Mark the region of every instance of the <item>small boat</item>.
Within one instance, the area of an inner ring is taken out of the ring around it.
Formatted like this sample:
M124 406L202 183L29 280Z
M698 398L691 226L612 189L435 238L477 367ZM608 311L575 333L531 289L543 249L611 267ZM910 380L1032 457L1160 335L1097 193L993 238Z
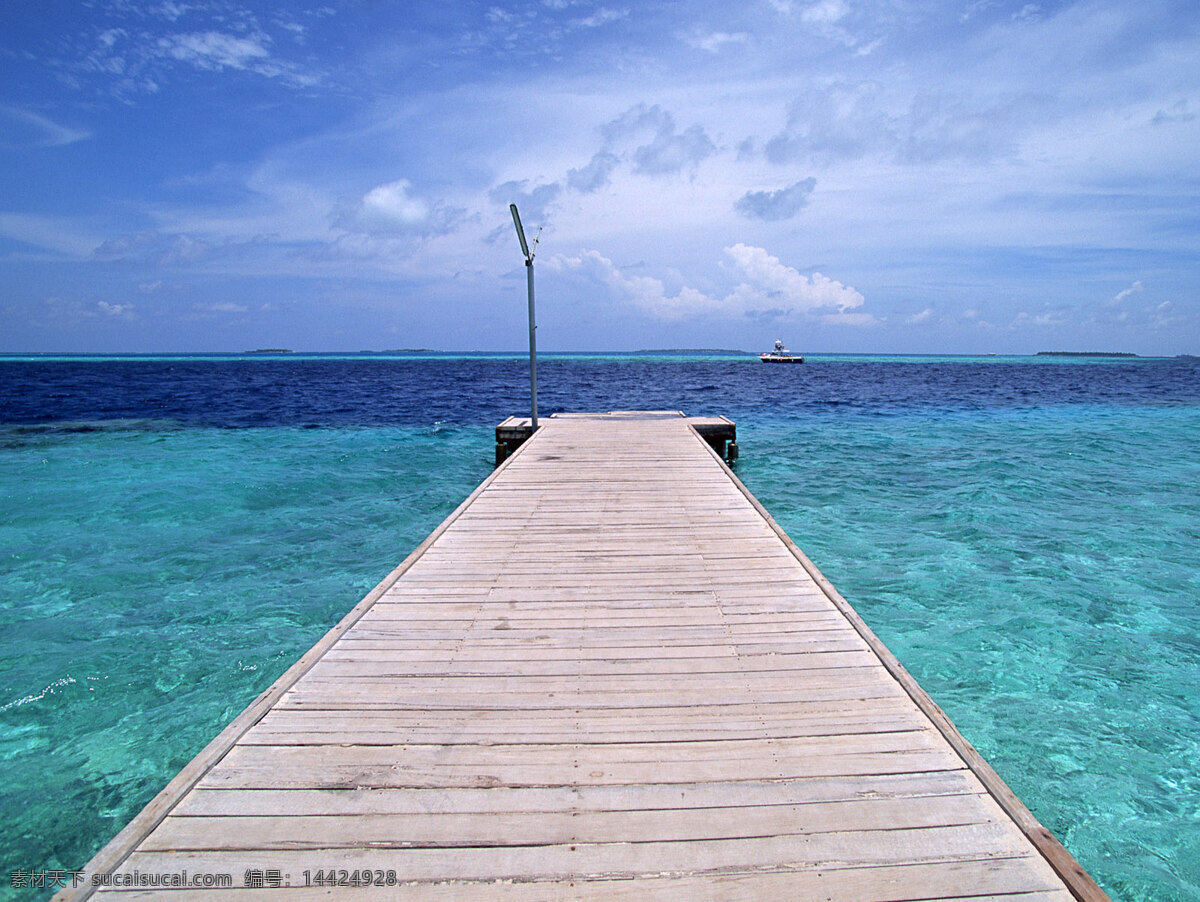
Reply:
M760 355L760 360L765 363L804 363L804 357L799 355L794 355L786 348L781 340L776 340L773 350Z

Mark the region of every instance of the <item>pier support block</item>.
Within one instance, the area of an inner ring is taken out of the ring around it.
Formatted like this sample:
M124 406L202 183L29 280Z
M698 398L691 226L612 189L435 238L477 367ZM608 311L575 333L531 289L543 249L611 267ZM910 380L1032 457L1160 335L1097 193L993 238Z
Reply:
M688 421L705 440L717 453L723 459L730 463L736 460L738 452L736 441L736 423L724 416L717 417L687 417Z
M498 467L532 435L533 431L530 418L509 417L495 428L496 437L495 466Z

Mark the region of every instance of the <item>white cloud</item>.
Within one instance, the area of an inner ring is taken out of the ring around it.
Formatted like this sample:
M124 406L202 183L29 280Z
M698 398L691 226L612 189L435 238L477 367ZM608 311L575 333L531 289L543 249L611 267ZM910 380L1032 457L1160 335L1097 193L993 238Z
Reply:
M918 325L929 321L933 316L934 312L932 308L926 308L918 313L909 316L903 321L907 324L912 325Z
M1144 289L1143 283L1139 280L1134 282L1131 286L1121 291L1112 299L1114 304L1119 304L1134 294L1141 293Z
M550 268L558 270L575 270L608 287L616 293L657 318L670 321L682 320L695 315L713 312L716 308L713 300L702 293L684 286L675 295L668 295L663 281L652 277L628 275L620 270L607 258L595 251L586 251L579 256L571 258L556 256L549 261Z
M348 207L344 205L335 213L335 225L345 231L383 235L445 233L453 228L463 215L463 211L424 199L414 193L412 184L405 178L379 185L365 193L360 200Z
M722 47L732 44L746 44L750 42L751 36L744 32L733 33L721 32L694 32L684 38L685 42L694 48L703 50L710 53L718 53Z
M166 0L166 2L160 3L157 8L158 14L171 21L175 21L189 11L190 7L188 4L179 4Z
M124 17L124 25L111 25L86 36L87 49L78 58L60 62L61 78L73 87L85 87L84 79L100 76L106 90L125 102L133 102L138 96L157 93L170 82L173 71L183 67L209 72L250 72L295 87L312 87L321 83L321 75L311 67L311 57L300 64L277 56L271 32L286 38L285 46L301 46L305 27L276 14L265 27L249 10L219 10L210 5L188 5L169 2L155 6L119 3L108 9L106 19ZM155 33L147 28L146 19L159 19L169 29ZM186 20L194 27L190 30L174 30Z
M1025 5L1022 9L1012 14L1012 20L1020 22L1036 22L1040 20L1044 17L1044 11L1040 5L1031 3Z
M191 63L204 69L220 69L226 67L236 69L245 69L270 58L270 51L265 47L266 37L258 34L252 38L242 38L227 34L210 31L201 33L172 35L159 39L159 47L165 55L177 60Z
M629 14L629 10L617 10L602 8L591 15L580 19L574 20L573 24L579 27L588 28L593 28L626 18Z
M423 222L429 216L429 205L424 201L410 195L411 184L405 178L394 182L378 186L365 194L361 202L360 216L369 223L377 223L384 226L395 225L409 227Z
M662 280L649 276L629 275L597 251L587 251L577 257L556 256L548 262L553 270L578 272L603 285L659 320L676 321L717 315L743 317L809 317L824 324L862 326L873 325L879 322L873 315L860 311L865 299L857 290L816 272L809 277L786 265L763 249L739 243L724 249L727 270L741 281L721 298L687 286L670 293Z
M1175 309L1174 304L1170 301L1165 301L1147 310L1152 327L1156 329L1165 329L1177 327L1185 323L1187 318L1178 314Z
M739 243L724 250L734 267L745 279L725 301L745 312L779 311L785 314L814 314L823 322L856 325L867 325L876 322L873 316L854 311L864 303L864 297L856 290L815 271L810 278L789 267L763 249Z
M110 317L133 318L133 306L129 304L111 304L99 300L96 304L97 309L103 314Z
M805 8L801 15L802 21L826 25L834 24L846 16L850 10L844 0L822 0Z
M95 235L91 234L78 222L54 217L4 212L0 211L0 236L54 253L86 259L96 247L99 240Z
M1012 323L1013 328L1019 328L1030 326L1041 327L1052 327L1065 325L1069 322L1063 312L1048 310L1039 314L1032 314L1022 311L1017 314Z
M68 145L90 137L90 133L86 130L73 128L59 124L35 112L1 104L0 105L0 146L13 148L28 147L55 147Z

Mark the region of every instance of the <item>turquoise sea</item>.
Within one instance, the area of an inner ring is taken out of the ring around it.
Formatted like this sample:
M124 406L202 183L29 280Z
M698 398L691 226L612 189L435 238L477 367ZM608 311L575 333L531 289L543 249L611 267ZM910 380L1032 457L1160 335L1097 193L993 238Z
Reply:
M763 367L749 355L713 354L545 355L539 362L541 411L666 408L735 418L742 452L735 471L1038 817L1116 900L1200 900L1200 361L1141 359L811 357L803 367ZM50 891L12 888L11 872L81 868L192 756L416 546L491 470L494 424L527 408L527 371L520 355L400 354L98 358L0 357L0 766L0 898L43 899Z

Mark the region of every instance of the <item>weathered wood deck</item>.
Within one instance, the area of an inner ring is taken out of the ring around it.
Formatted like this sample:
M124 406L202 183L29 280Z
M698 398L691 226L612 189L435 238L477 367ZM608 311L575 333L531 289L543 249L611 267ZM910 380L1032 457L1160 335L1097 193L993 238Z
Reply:
M262 880L255 898L558 899L795 899L878 900L1011 898L1029 901L1106 898L1010 792L681 416L556 416L544 425L394 572L216 739L89 866L89 874L230 874L234 893ZM229 898L230 889L101 889L104 899ZM329 869L362 872L403 887L304 887ZM87 886L61 892L63 898L85 898Z

